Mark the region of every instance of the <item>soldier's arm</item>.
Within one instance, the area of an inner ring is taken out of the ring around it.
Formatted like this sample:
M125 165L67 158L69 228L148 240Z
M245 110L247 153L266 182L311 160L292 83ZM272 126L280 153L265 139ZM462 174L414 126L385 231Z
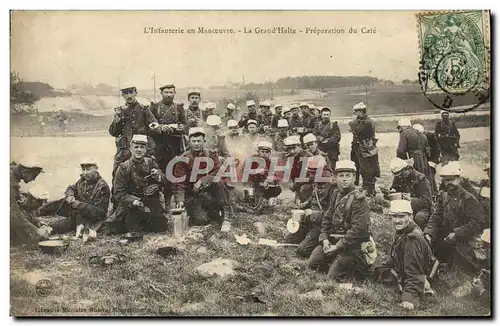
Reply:
M118 202L120 202L126 206L131 206L135 200L140 200L140 198L136 196L132 195L128 193L129 188L128 185L128 178L129 180L127 168L125 167L125 163L122 163L118 168L115 176L114 185L115 197Z
M118 137L122 132L124 125L125 119L124 121L123 117L119 119L116 114L115 115L112 122L111 123L108 130L110 135L114 137Z
M330 133L329 137L335 141L333 142L339 143L341 140L341 132L337 121L333 121L331 126Z
M460 138L460 134L458 128L456 126L455 122L452 121L451 124L451 130L450 134L456 137L456 143L459 143Z
M209 157L213 160L214 164L213 168L210 172L210 173L200 179L200 181L204 184L208 184L212 182L221 167L221 163L218 156L215 152L211 152Z
M151 129L150 129L149 125L154 122L154 123L158 123L157 119L156 118L151 111L150 107L144 107L144 121L146 125L147 134L150 135L154 135L155 133L156 132Z
M438 197L438 199L434 213L431 216L424 230L424 233L429 234L434 240L436 236L442 223L444 207L443 209L443 197L442 192Z
M407 138L404 132L400 134L400 137L398 145L396 152L396 156L401 159L405 160L408 159L407 151L408 147Z
M418 199L417 204L420 209L425 208L431 208L432 204L432 199L431 188L430 183L424 175L421 176L422 179L417 183L416 182L416 187L415 191L418 197Z
M108 184L104 184L100 186L98 193L93 202L81 202L77 205L76 209L83 214L85 218L95 222L101 220L105 218L108 210L110 195L110 190Z
M70 196L75 196L77 192L77 183L70 185L66 188L65 192L65 196L66 198Z
M173 177L176 178L184 177L187 178L183 181L172 182L172 190L176 203L185 202L185 195L186 183L189 182L188 175L189 165L182 161L178 161L173 168Z
M321 243L325 240L329 239L332 226L332 219L334 211L333 208L335 200L335 196L333 194L329 202L329 206L324 214L323 214L321 222L319 239L319 243Z
M472 195L465 197L464 210L464 214L467 218L467 223L459 227L454 229L455 234L458 239L466 239L476 234L480 233L485 222L484 210L478 200Z
M347 230L347 231L344 237L338 241L336 245L339 250L343 250L352 248L354 246L359 246L361 242L365 241L369 237L368 230L368 226L370 222L370 218L369 214L370 210L367 200L363 194L354 194L355 198L352 203L351 212L351 228Z
M427 257L426 256L426 249L428 246L424 239L418 238L409 234L404 245L403 265L403 269L406 277L405 277L402 285L403 291L401 298L401 301L412 302L416 307L420 301L420 297L423 293L426 277L425 267Z

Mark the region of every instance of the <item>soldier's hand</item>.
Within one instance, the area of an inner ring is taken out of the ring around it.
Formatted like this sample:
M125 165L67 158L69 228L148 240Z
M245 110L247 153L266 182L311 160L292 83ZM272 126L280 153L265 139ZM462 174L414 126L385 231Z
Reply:
M312 209L305 209L305 216L307 217L312 215Z
M333 247L329 241L330 240L324 240L323 243L323 251L326 255L327 254L331 252Z
M159 169L155 168L154 167L151 171L151 176L158 181L160 181L161 177L161 173Z
M400 303L400 306L404 308L404 309L413 310L414 308L414 304L410 302L406 301L402 301L404 302Z
M144 206L145 205L141 202L143 201L138 200L134 200L132 204L134 206L138 208L143 208Z
M185 208L184 207L184 202L180 202L176 204L176 208L179 209Z
M456 239L456 237L455 233L451 233L446 237L445 237L444 241L447 243L454 243Z
M70 204L75 201L75 197L73 196L70 196L66 197L66 201L69 205Z
M80 203L81 202L77 200L73 200L70 205L72 208L77 208L77 207Z
M425 234L424 236L426 240L427 240L430 245L432 241L432 240L431 236L429 234Z
M201 180L199 180L193 185L193 189L196 191L200 191L199 190L201 186Z
M172 133L173 131L173 130L170 126L166 125L161 125L161 131L167 133Z

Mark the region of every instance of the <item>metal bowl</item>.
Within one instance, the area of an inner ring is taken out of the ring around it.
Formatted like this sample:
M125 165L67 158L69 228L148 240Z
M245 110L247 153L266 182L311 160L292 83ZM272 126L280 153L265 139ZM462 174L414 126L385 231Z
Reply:
M397 192L395 193L391 193L388 195L388 199L389 201L398 200L410 200L410 194L402 192Z
M38 243L39 246L42 251L49 254L59 253L65 250L66 250L69 245L69 243L61 240L45 240L47 241L42 241Z
M143 235L139 233L135 232L129 232L124 234L123 233L122 237L130 242L139 241L143 239Z

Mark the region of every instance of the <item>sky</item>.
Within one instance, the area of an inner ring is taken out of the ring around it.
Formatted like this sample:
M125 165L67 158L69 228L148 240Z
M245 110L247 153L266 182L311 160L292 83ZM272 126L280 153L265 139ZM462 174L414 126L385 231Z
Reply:
M178 87L204 87L242 81L243 75L246 83L272 81L288 76L317 75L365 75L398 81L405 79L416 79L419 61L417 24L414 12L403 11L203 11L16 11L11 13L11 70L17 71L24 80L46 82L57 88L65 88L71 84L92 83L104 83L115 86L134 85L140 88L149 88L153 86L152 74L156 74L156 85L174 83ZM245 34L242 29L270 28L276 26L289 27L297 29L297 34ZM209 28L234 28L236 34L187 34L186 29L201 27ZM298 33L307 28L343 28L346 34L325 34L321 35ZM164 28L184 28L185 34L153 34L144 32L145 27ZM361 27L376 28L376 33L361 33ZM348 34L350 27L358 29L358 34Z

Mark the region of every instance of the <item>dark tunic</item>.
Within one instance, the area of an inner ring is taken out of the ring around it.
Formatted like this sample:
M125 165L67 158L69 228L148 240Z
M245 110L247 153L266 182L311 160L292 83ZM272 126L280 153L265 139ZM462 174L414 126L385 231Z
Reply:
M413 167L418 171L424 174L431 183L434 178L432 174L428 163L427 154L429 150L426 136L424 134L420 134L419 132L412 128L406 128L401 131L399 143L396 152L397 157L405 160L413 158L414 162Z
M313 133L318 137L318 145L320 149L328 154L331 160L337 161L340 151L339 143L341 139L341 134L340 129L336 121L330 121L326 124L322 119L316 123Z
M454 160L458 160L460 156L459 155L458 151L460 139L460 134L454 122L450 120L446 122L442 120L436 123L435 128L435 135L439 144L440 150L443 157L445 161Z
M201 127L203 125L203 121L201 119L201 112L200 108L189 107L185 112L186 118L186 129L185 131L186 135L189 131L189 128L197 127Z
M313 132L314 129L317 122L317 117L310 115L306 115L308 116L302 116L302 118L300 120L300 126L305 128L305 133L309 133Z
M420 303L420 299L424 297L424 288L427 275L432 267L433 261L432 251L421 230L412 220L409 225L404 229L396 232L394 241L391 248L389 260L381 266L382 273L387 273L393 268L398 277L398 283L402 289L401 301L411 302L416 306Z
M155 157L160 168L164 172L167 165L170 160L181 153L185 150L183 140L184 134L183 130L179 131L174 130L172 133L160 132L162 133L154 133L153 136L156 146ZM182 103L175 103L167 104L162 101L157 103L153 103L151 106L151 111L157 120L159 124L165 125L172 124L179 124L186 125L186 114Z
M377 146L375 144L375 127L371 119L370 119L365 115L353 121L349 122L350 131L353 133L353 138L351 150L351 160L355 162L359 167L360 173L363 178L363 183L369 185L374 185L376 177L380 177L380 171L378 154L368 157L364 157L362 153Z
M240 121L238 122L238 126L243 129L243 133L247 133L248 132L247 127L247 121L250 120L255 120L257 123L257 128L261 128L260 127L263 123L263 115L256 111L254 112L250 112L245 115L241 117Z

